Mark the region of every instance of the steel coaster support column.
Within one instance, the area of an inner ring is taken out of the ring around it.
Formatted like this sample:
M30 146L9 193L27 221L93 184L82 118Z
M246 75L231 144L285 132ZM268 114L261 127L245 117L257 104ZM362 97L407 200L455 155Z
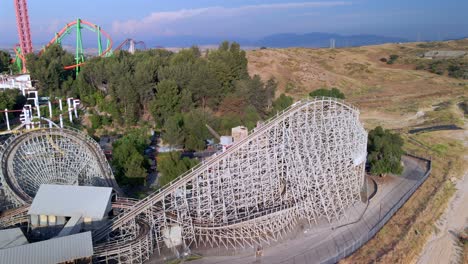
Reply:
M76 56L75 60L77 65L83 62L84 62L84 53L82 43L81 28L82 30L81 23L81 19L77 19L76 26ZM78 74L80 70L80 68L78 65L76 68L76 74Z
M100 56L102 55L102 51L101 36L101 30L100 26L97 26L98 43L98 55Z
M21 58L17 55L15 59L15 60L14 64L16 65L18 72L22 72L23 68L23 62ZM20 46L17 46L16 49L16 54L22 54L22 51Z
M109 57L113 55L113 51L111 50L104 55L107 57ZM109 47L111 46L110 40L108 39L107 39L106 48L106 50L110 48Z

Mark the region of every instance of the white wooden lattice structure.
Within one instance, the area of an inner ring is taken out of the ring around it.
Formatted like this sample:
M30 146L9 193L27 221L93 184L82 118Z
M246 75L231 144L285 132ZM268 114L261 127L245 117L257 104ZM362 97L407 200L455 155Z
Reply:
M92 139L81 132L69 129L53 128L43 128L34 130L19 130L10 136L4 144L0 146L0 159L1 163L0 178L6 197L10 203L19 206L30 203L41 184L56 184L102 186L109 186L120 190L114 178L110 167L98 144Z
M321 218L332 223L344 218L345 210L360 200L360 192L364 184L364 173L367 139L367 134L359 120L359 111L341 101L329 98L322 98L297 102L281 114L252 131L248 137L236 143L226 151L213 157L181 176L161 190L130 206L105 228L94 234L94 238L98 241L112 234L124 234L141 229L136 220L144 221L149 224L151 232L144 233L153 237L155 246L158 250L164 246L162 231L172 225L182 226L182 236L186 246L207 246L231 248L253 247L277 240L300 221L307 220L311 225ZM112 254L114 248L102 246L97 253L100 261L116 260L123 261L122 255ZM143 249L141 255L132 252L131 256L139 256L147 253ZM135 259L126 254L125 260Z
M122 212L107 225L94 233L95 247L94 262L142 263L156 251L160 252L165 247L163 234L167 228L175 225L182 228L183 247L207 246L231 248L253 247L278 240L287 232L293 229L297 223L307 221L312 225L321 219L333 224L343 218L347 209L360 200L360 193L364 183L364 170L366 153L367 135L359 119L359 111L343 102L328 97L298 102L251 132L248 136L237 142L224 152L214 156L182 175L165 187L142 200L119 199L112 207ZM2 172L7 169L4 164L16 164L10 160L16 156L21 157L18 164L27 164L40 171L49 166L48 160L40 157L34 161L25 160L26 150L19 150L22 141L27 146L37 146L44 149L45 156L54 153L58 158L70 159L70 168L82 166L91 172L106 170L107 163L102 158L102 151L95 150L95 144L85 137L80 140L88 143L88 149L75 146L63 154L55 148L54 144L63 144L55 129L46 129L36 136L13 139L2 148ZM14 172L13 182L22 173L28 174L28 168L20 172L12 167ZM16 221L13 215L8 215L8 222ZM54 143L48 143L51 136ZM93 154L98 162L93 161ZM114 179L110 176L103 179Z

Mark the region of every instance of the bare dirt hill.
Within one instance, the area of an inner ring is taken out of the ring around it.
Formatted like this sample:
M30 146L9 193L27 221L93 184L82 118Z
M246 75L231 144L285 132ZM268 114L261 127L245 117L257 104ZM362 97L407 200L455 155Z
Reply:
M279 83L278 94L283 92L298 99L305 96L313 90L324 87L337 87L344 92L348 100L363 110L363 119L368 120L374 125L378 119L389 120L388 125L396 128L407 125L419 111L430 108L434 104L449 100L465 95L468 87L468 81L439 75L422 70L415 70L414 61L420 59L417 55L430 50L468 50L468 39L464 40L435 43L421 43L389 44L351 48L333 49L311 49L307 48L267 49L249 51L247 55L249 63L248 68L251 75L258 74L265 80L274 77ZM399 55L399 59L391 65L379 60L388 57L393 54ZM392 120L399 122L392 124Z
M427 180L374 238L341 263L415 263L419 260L423 263L430 259L438 263L447 263L454 259L464 259L460 255L468 256L468 252L460 252L460 248L450 244L450 233L454 227L459 228L467 227L465 216L447 217L461 209L465 203L451 201L457 190L456 185L465 186L457 191L457 198L466 192L465 184L461 180L468 170L467 155L466 112L465 108L468 103L468 80L458 79L447 76L447 73L440 75L424 70L416 70L416 64L433 62L418 56L428 50L461 50L468 51L468 39L463 40L433 43L390 44L342 49L312 49L300 48L255 50L247 53L249 63L248 67L251 75L258 74L265 80L273 76L279 83L277 94L285 93L298 99L306 96L313 90L324 87L337 87L345 93L347 101L358 107L361 112L361 118L366 128L371 129L378 125L400 131L405 141L405 149L410 152L432 158L432 174ZM429 127L438 125L455 125L460 129L410 134L407 130L417 127ZM388 59L392 53L399 56L395 63L390 65L381 61L382 57ZM446 253L434 258L432 253L439 254L441 251ZM463 59L468 66L468 54ZM441 223L438 228L434 227L437 223Z

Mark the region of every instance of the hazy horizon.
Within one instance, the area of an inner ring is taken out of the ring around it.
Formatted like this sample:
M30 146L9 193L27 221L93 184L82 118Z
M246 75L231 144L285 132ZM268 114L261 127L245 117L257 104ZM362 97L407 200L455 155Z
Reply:
M461 2L453 0L443 1L370 1L287 1L283 0L257 1L238 0L229 2L214 0L203 0L196 3L178 0L169 2L157 1L133 1L117 2L108 0L98 1L83 0L77 5L49 0L28 2L33 44L39 46L47 42L67 23L79 17L99 25L110 34L116 43L129 37L158 45L158 40L197 39L207 45L210 39L215 42L225 39L246 43L253 42L269 35L284 33L306 34L313 32L323 32L344 35L360 35L369 34L381 36L404 38L411 41L422 40L441 40L468 36L468 21L463 13L468 7L468 2ZM18 42L14 7L12 0L0 0L0 25L1 45L11 45ZM91 33L85 33L85 38L93 38L86 35Z

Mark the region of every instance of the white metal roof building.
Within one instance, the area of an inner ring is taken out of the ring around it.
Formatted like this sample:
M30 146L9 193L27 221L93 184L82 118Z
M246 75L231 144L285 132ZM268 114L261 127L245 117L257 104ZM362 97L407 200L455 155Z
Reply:
M32 264L30 263L40 264L61 263L78 259L89 258L93 256L93 248L91 232L86 232L77 234L43 241L9 248L0 250L0 262L7 264Z
M112 188L108 187L77 186L67 185L56 185L42 184L39 189L28 212L29 215L46 215L70 217L76 216L80 216L84 218L90 218L94 220L99 220L104 218L111 209L111 200Z
M12 229L8 229L0 230L0 249L2 249L19 246L21 245L28 244L28 241L20 228L10 228Z

